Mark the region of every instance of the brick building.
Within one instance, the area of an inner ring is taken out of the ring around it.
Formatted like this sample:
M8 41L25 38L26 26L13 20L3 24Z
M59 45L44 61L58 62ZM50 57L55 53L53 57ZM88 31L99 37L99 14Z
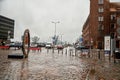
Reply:
M89 37L90 32L89 29L90 31L89 26L89 15L84 25L83 26L83 30L84 30L82 34L84 34L82 36L84 40L84 44L82 45L89 46L90 46L90 35Z
M118 44L119 40L118 37L118 33L117 31L119 30L117 22L118 24L120 19L119 16L120 18L120 2L117 2L113 3L108 0L90 0L90 10L89 17L86 21L83 27L83 31L82 29L83 34L81 35L83 35L84 45L89 46L93 46L95 48L100 48L98 49L104 48L104 36L107 36L108 35L115 39ZM116 44L117 47L120 47L118 46L120 45ZM87 35L86 37L86 33L90 33Z

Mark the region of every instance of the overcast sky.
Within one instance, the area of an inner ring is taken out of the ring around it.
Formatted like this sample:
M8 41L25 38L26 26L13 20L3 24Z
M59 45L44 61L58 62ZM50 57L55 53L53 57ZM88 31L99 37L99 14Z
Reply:
M55 22L59 21L60 23L57 24L56 29L56 34L58 35L62 35L64 41L73 42L80 36L82 32L81 33L83 25L87 18L89 13L89 0L0 0L0 14L4 16L8 17L15 20L15 33L14 39L17 40L21 40L21 35L23 35L24 30L28 28L30 31L31 37L36 36L40 37L40 41L49 41L54 34L55 30L55 24L51 22L53 21ZM120 1L120 0L110 0L113 1Z

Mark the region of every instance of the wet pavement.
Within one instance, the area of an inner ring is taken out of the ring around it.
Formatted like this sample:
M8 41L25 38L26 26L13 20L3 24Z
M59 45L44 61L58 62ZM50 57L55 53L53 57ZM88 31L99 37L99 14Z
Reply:
M60 50L59 55L57 49L53 54L51 49L47 54L47 52L45 48L42 52L34 51L30 51L28 59L7 59L7 55L13 53L18 54L22 53L21 51L17 50L0 50L0 60L1 58L0 67L0 80L85 80L86 76L88 72L87 66L88 68L88 66L84 60L74 56L69 56L71 55L63 53L63 55L61 51Z
M120 80L120 62L118 59L115 64L112 58L111 62L110 60L109 62L109 58L110 57L106 56L106 60L104 61L98 60L92 59L94 60L90 60L87 62L91 64L91 69L89 69L89 72L87 73L89 73L86 79L87 80Z
M70 55L68 51L67 54L65 49L62 54L62 51L59 51L59 54L57 50L55 50L53 54L51 49L48 53L46 49L43 49L42 52L34 51L30 51L28 59L9 59L7 58L8 54L20 54L22 53L21 50L0 50L0 80L120 80L120 64L118 60L117 63L114 63L112 59L110 62L108 58L106 55L106 60L92 59L85 56L78 56ZM76 52L79 53L81 52Z

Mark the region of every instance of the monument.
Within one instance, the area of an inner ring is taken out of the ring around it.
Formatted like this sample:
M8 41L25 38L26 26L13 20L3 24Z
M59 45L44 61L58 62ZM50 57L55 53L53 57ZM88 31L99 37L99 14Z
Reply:
M10 54L9 53L8 58L28 58L29 53L30 49L29 51L30 47L30 36L29 29L26 29L24 32L22 40L22 50L23 54Z

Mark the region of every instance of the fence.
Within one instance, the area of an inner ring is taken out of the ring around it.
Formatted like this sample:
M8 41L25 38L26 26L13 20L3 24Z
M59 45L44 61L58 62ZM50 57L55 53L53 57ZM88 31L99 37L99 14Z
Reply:
M90 58L95 59L105 60L105 55L104 50L95 49L91 49L88 55Z

